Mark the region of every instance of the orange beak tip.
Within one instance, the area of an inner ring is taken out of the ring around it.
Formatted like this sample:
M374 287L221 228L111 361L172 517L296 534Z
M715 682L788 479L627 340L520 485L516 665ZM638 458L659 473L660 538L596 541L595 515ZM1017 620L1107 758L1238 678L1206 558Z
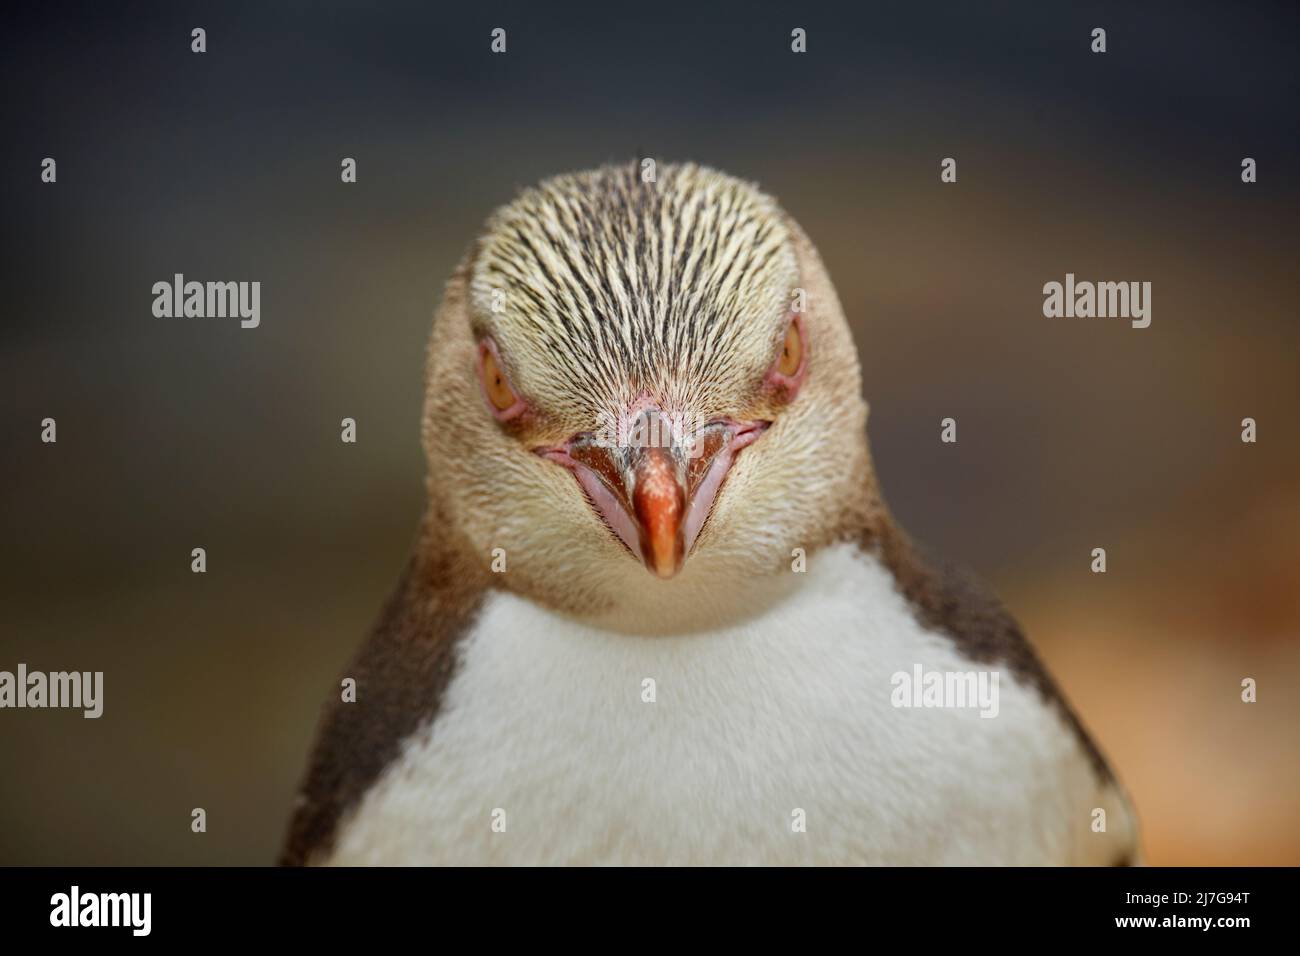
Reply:
M675 548L671 542L664 546L652 546L651 561L652 568L658 577L665 579L673 577L679 569L680 563Z

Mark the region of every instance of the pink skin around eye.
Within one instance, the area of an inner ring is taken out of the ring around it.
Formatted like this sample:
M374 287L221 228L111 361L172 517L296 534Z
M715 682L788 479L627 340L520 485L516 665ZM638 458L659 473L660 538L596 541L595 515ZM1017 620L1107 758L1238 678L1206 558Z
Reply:
M792 399L798 391L806 377L809 353L809 344L802 316L796 313L792 320L798 332L802 348L799 367L793 375L782 374L778 369L782 353L778 351L776 358L765 376L766 383L784 392L787 400Z
M527 403L515 393L513 387L505 377L504 365L496 346L491 338L485 338L479 342L477 369L483 399L490 413L500 422L505 422L517 417L527 410ZM516 397L516 401L504 410L497 408L490 397L484 377L484 355L490 353L497 368L508 386Z

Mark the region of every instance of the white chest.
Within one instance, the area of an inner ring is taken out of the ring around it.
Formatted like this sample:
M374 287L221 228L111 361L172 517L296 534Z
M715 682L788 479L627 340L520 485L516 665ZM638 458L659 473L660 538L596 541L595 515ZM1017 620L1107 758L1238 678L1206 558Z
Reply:
M717 632L669 637L628 636L592 630L505 593L491 597L461 648L460 664L431 733L417 734L340 830L332 863L1065 863L1087 833L1093 794L1087 767L1055 711L1000 671L996 717L981 717L979 707L898 707L894 674L982 670L956 653L948 639L920 628L880 564L847 545L818 554L792 596L750 621Z

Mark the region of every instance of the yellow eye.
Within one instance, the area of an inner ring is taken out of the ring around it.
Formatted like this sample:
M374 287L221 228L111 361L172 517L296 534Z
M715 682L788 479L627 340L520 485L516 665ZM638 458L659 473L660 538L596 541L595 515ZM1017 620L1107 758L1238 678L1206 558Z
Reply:
M797 322L792 320L787 329L781 353L776 363L776 371L783 376L792 377L798 372L802 362L803 354L803 342L800 328Z
M518 399L497 362L495 356L490 348L484 347L481 351L481 372L484 389L490 403L497 411L504 412L516 404Z

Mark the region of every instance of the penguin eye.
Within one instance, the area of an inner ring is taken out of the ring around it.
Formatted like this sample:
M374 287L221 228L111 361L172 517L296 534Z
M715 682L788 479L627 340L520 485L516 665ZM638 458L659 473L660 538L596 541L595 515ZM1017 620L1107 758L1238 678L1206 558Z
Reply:
M504 421L515 417L525 409L525 404L514 391L501 366L494 344L488 339L479 344L479 372L484 395L495 417L499 420Z
M802 360L802 340L799 329L793 319L787 329L781 354L777 361L777 370L780 374L792 377L798 370Z
M778 385L795 386L803 370L805 351L804 333L802 323L798 315L795 315L788 324L780 351L769 373L769 379Z

